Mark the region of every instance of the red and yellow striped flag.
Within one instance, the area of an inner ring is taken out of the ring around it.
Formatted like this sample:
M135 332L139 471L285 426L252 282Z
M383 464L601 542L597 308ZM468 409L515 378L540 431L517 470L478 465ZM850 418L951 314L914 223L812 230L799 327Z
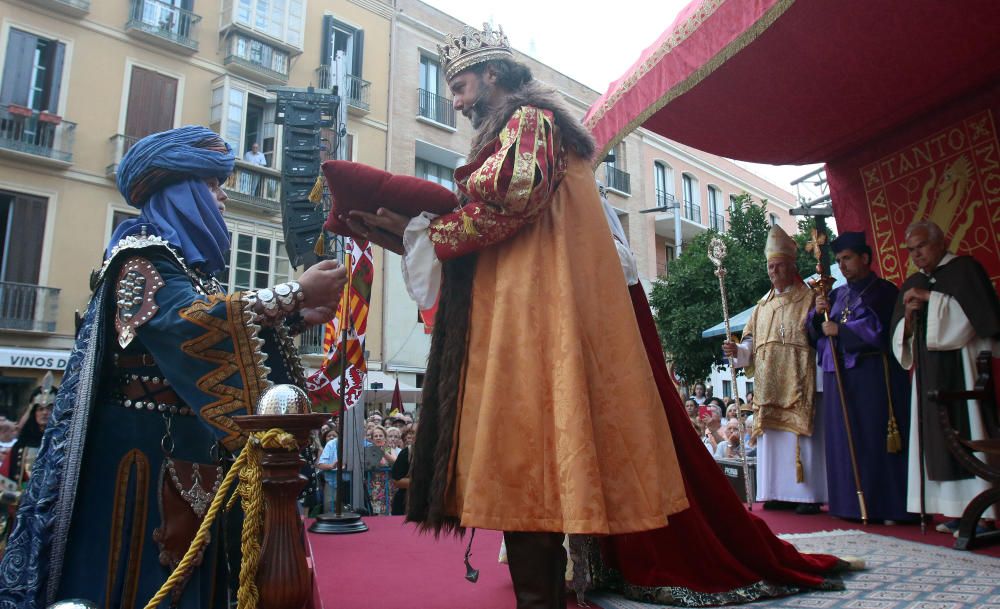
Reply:
M365 339L373 276L373 262L371 245L365 241L356 242L352 239L346 239L350 275L336 315L325 327L323 345L324 360L319 370L307 379L306 388L317 411L338 413L341 405L341 375L346 361L344 403L347 408L353 407L360 396L367 371L365 356ZM347 326L346 359L342 359L343 328Z

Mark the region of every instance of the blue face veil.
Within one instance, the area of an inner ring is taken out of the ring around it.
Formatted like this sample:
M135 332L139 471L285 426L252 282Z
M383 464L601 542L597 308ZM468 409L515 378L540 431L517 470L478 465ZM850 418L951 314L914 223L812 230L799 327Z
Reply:
M204 180L215 177L222 183L233 172L235 158L230 147L214 131L198 126L188 126L147 136L135 144L124 157L118 169L117 187L129 204L142 210L138 217L122 222L114 232L105 255L125 236L138 234L144 226L149 234L157 235L178 249L188 265L197 266L211 274L225 269L230 245L229 234L215 198Z

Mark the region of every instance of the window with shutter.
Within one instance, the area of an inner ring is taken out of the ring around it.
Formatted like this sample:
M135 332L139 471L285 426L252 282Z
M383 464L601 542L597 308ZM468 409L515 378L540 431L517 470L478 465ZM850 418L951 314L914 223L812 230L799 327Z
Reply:
M39 278L47 205L46 199L20 193L0 191L0 250L2 257L0 264L0 281L36 285Z
M138 139L148 135L173 128L178 84L177 79L133 65L131 75L126 118L125 135L129 138Z
M39 111L58 113L58 108L65 53L65 44L56 40L38 36L12 27L9 32L0 91L0 106L13 104Z

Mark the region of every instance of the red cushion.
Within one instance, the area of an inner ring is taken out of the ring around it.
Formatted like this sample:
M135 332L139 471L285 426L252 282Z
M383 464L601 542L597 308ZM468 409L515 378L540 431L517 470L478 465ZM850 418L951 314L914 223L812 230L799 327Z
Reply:
M375 213L381 206L412 218L425 210L440 215L454 210L458 205L457 197L453 192L442 186L413 176L397 175L364 164L339 160L333 160L322 163L322 170L332 197L331 211L324 226L325 230L350 237L356 237L339 217L353 210L359 210Z

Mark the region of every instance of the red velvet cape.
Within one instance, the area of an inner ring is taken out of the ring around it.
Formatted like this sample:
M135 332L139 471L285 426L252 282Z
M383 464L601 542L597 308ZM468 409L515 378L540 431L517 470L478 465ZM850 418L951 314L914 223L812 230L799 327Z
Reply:
M641 285L630 287L634 309L653 374L657 383L673 436L690 505L688 509L670 517L668 526L650 531L606 537L601 544L605 563L620 571L626 582L641 586L656 587L675 586L706 593L727 592L765 580L773 584L808 587L818 587L825 581L824 574L843 566L835 556L799 553L791 544L776 537L763 520L747 511L714 459L705 448L691 424L678 394L670 379L649 305Z

